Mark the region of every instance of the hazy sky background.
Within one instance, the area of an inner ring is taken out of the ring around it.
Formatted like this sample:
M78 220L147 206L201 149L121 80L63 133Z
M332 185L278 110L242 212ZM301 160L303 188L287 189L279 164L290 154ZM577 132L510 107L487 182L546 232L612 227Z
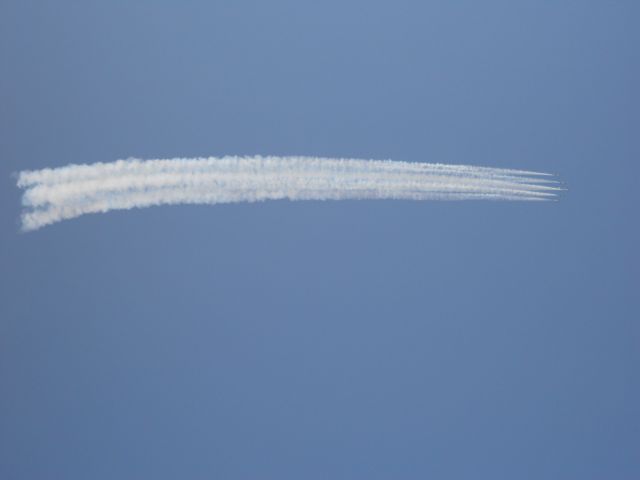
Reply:
M444 1L430 2L182 1L36 2L4 0L0 12L0 479L351 478L640 479L640 349L638 185L640 152L640 4L636 1ZM293 154L462 163L556 172L570 190L556 203L280 202L215 206L178 206L89 216L19 235L20 193L11 174L19 170L138 157L148 158L226 154Z

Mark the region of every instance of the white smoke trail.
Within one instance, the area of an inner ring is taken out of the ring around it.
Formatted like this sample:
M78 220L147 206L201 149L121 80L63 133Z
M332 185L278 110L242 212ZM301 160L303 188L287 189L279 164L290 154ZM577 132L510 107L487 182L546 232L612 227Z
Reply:
M85 214L166 204L194 203L207 204L238 202L252 202L273 199L308 200L375 199L440 200L484 199L505 200L552 200L560 189L548 174L527 171L456 165L302 157L262 157L258 156L159 160L127 160L89 165L71 165L59 168L20 172L17 185L24 189L22 223L23 231L34 230L53 223Z

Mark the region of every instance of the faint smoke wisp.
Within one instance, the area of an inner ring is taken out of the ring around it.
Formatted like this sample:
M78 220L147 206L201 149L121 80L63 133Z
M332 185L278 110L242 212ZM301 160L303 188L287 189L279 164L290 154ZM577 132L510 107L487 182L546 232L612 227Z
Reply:
M23 198L22 229L28 231L85 214L169 204L210 204L284 199L295 200L395 199L412 200L470 200L479 199L537 201L554 199L561 189L549 174L517 170L457 165L306 157L228 157L220 158L181 158L161 160L143 160L133 159L87 165L70 165L58 168L19 172L17 186L24 190Z

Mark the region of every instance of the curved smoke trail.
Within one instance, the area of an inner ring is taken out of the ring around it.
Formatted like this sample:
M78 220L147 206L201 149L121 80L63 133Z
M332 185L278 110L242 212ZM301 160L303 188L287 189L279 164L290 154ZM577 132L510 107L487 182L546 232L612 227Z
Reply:
M34 230L53 223L85 214L166 204L209 204L239 202L252 202L273 199L308 200L377 199L440 200L486 199L539 201L553 199L561 189L548 174L518 170L456 165L305 157L238 157L150 160L133 159L87 165L71 165L59 168L20 172L17 185L24 189L22 225L24 231Z

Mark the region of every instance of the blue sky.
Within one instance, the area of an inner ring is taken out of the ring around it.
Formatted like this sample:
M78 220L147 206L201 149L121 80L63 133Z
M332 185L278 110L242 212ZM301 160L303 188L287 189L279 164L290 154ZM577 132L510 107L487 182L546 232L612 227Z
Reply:
M524 478L637 479L640 475L639 280L637 182L640 173L638 24L640 9L636 1L492 1L420 2L150 2L2 2L0 11L0 477L15 479L62 478ZM12 174L21 170L137 157L156 158L228 154L309 155L461 163L554 172L570 188L558 202L543 204L468 202L309 202L165 207L88 216L27 234L19 234L20 194Z

